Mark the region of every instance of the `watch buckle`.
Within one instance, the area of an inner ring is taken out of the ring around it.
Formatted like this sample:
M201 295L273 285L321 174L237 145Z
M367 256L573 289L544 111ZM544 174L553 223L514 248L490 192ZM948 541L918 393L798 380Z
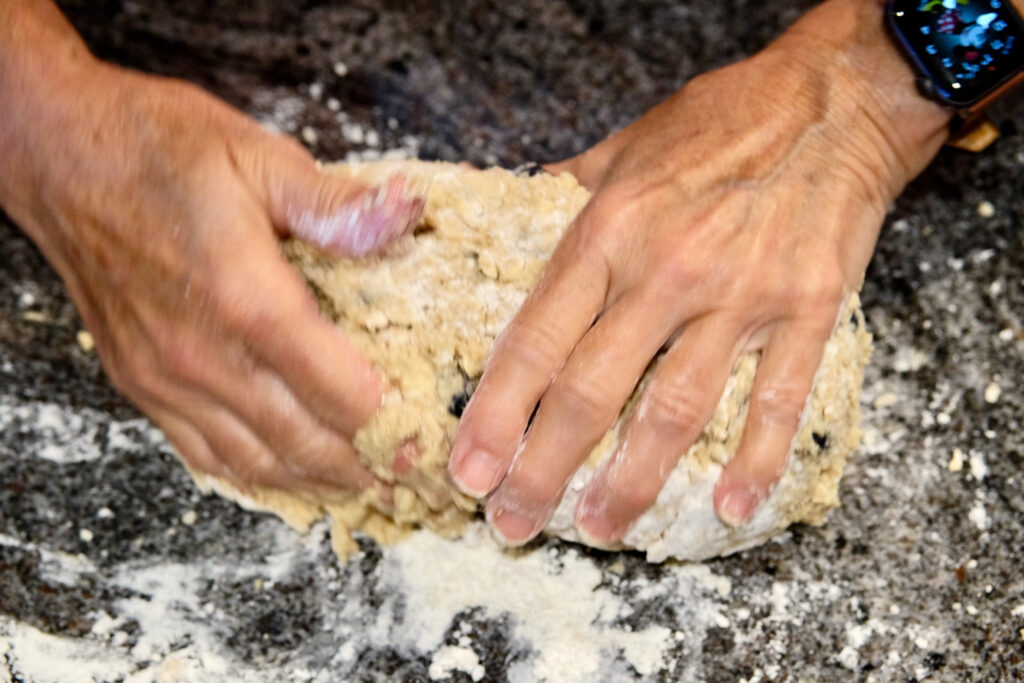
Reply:
M945 144L951 147L975 153L983 151L1000 137L999 129L986 115L981 115L964 123L951 133Z

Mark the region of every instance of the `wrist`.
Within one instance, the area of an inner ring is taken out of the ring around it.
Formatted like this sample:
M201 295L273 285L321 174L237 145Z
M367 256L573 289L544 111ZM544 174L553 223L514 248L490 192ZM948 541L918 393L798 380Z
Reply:
M81 112L85 95L105 66L94 58L54 5L49 2L13 0L0 4L0 122L0 204L23 228L27 228L27 217L41 181L41 175L49 165L59 164L62 156L58 140L74 134L69 125Z
M888 34L884 24L882 0L829 0L807 14L765 51L785 54L801 70L810 72L823 91L826 116L842 138L845 132L860 148L857 153L871 155L871 163L884 184L881 190L893 197L931 161L948 135L948 125L954 111L922 96L917 90L914 72Z

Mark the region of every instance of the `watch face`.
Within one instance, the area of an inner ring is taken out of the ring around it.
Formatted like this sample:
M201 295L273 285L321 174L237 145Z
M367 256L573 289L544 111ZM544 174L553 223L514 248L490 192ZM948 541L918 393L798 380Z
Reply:
M1008 0L893 0L889 9L892 24L899 38L916 60L920 69L934 85L939 96L955 106L967 106L981 99L1021 69L1024 62L1024 24L1014 11Z

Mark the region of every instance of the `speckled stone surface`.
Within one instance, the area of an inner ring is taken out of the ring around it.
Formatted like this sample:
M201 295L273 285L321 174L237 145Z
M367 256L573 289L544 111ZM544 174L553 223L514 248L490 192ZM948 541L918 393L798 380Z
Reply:
M551 540L504 562L541 563L543 576L591 576L593 600L617 609L573 624L585 610L566 610L564 629L603 637L602 665L587 680L1020 680L1024 673L1024 401L1018 384L1024 379L1024 99L1020 94L999 112L1004 138L978 157L946 150L895 204L868 275L862 299L877 343L864 394L865 445L851 463L841 486L842 505L823 528L796 527L774 543L698 567L648 566L635 555L596 553ZM31 244L0 213L0 675L19 681L56 680L531 680L552 669L558 642L529 637L546 616L478 606L447 615L434 637L425 636L423 600L400 578L417 559L370 543L345 567L333 562L322 526L303 540L276 520L197 492L159 435L105 380L96 356L75 343L81 324L61 284ZM62 2L95 51L119 63L195 81L268 124L306 138L317 157L333 160L370 149L403 149L427 158L513 165L576 153L626 123L698 73L756 51L810 3L610 1L452 2L186 2ZM444 545L420 538L415 547L438 553L421 561L435 569L448 561Z

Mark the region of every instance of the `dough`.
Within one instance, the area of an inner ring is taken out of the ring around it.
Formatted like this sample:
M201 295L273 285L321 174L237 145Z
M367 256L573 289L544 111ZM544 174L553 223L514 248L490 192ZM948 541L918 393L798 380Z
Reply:
M301 531L325 514L331 516L335 549L341 557L356 547L349 534L359 529L386 543L421 525L448 536L456 536L475 515L476 504L447 483L446 466L459 415L483 369L493 340L507 324L540 275L559 238L590 196L569 174L523 177L502 169L479 171L449 164L418 162L378 162L335 169L373 182L398 171L431 179L424 219L415 231L376 257L359 260L334 258L296 241L285 244L285 253L306 279L324 311L390 379L395 388L373 421L356 435L355 444L363 460L380 476L393 481L390 466L396 447L413 438L422 452L416 486L396 485L394 517L378 513L366 496L354 496L330 503L280 491L264 490L239 491L227 484L193 472L199 484L256 508L273 511ZM846 458L859 442L859 393L871 343L854 295L828 345L804 422L780 484L751 521L737 530L720 523L714 513L711 492L719 472L738 447L758 357L751 353L738 360L716 412L700 438L681 459L657 501L626 536L622 546L645 551L651 562L671 557L695 561L759 544L794 522L820 524L837 501L837 486ZM628 408L571 482L546 532L580 543L572 524L573 505L596 464L612 454Z

